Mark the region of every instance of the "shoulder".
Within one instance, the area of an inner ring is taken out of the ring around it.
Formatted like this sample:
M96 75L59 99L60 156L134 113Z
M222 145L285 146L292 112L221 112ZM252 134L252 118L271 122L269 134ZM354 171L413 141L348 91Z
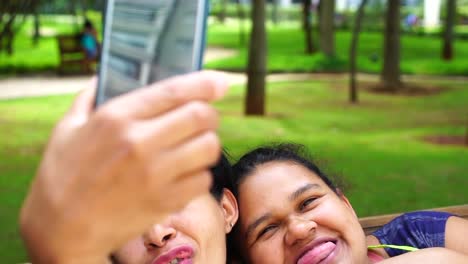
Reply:
M382 230L387 230L392 229L392 231L397 230L394 228L419 228L424 227L434 229L434 228L439 229L441 224L445 230L445 225L449 217L454 215L449 213L444 212L430 211L416 211L402 214L383 226Z
M397 217L372 234L383 244L404 245L418 248L441 247L445 247L445 229L448 218L454 215L445 212L423 211L418 211L414 212L406 213ZM398 255L404 253L403 251L387 249L387 253L391 256Z
M405 213L394 219L395 220L401 218L401 219L405 219L417 221L438 221L442 220L446 221L450 216L454 215L446 212L432 211L416 211L414 212Z
M438 263L465 264L468 260L468 256L459 253L454 251L443 248L432 248L420 250L402 255L397 257L387 259L379 263L385 264L416 263Z

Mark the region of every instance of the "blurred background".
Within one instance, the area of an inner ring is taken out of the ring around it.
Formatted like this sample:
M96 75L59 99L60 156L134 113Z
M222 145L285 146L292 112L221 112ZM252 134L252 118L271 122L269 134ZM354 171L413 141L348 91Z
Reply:
M234 160L251 148L269 142L294 142L304 144L327 172L339 178L359 217L463 204L468 204L468 56L468 0L252 0L212 0L208 23L205 68L227 71L231 87L228 96L215 105L222 115L222 123L219 131L223 144ZM70 105L77 91L85 87L99 64L98 59L90 60L83 55L78 36L83 33L83 24L87 18L92 23L101 42L103 0L1 0L0 5L0 255L1 263L15 263L28 261L17 228L18 212L40 159L51 130Z

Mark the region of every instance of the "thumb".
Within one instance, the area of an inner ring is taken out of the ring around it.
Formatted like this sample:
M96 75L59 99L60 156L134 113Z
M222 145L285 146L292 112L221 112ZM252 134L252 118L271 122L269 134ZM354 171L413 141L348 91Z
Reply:
M87 118L93 110L95 98L97 82L97 78L93 77L90 81L88 87L81 91L75 99L67 115L70 117L74 117Z

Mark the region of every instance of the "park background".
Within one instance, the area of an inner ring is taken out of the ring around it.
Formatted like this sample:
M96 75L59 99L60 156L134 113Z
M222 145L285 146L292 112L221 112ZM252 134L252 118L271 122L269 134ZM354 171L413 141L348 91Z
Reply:
M227 71L231 84L228 96L215 104L222 117L219 133L224 146L235 160L243 153L260 144L283 141L303 143L329 174L339 177L359 217L463 204L468 204L468 15L468 0L416 0L410 1L386 0L341 0L303 1L272 0L239 1L213 0L208 24L206 68ZM66 87L85 87L90 75L82 75L79 70L73 75L58 75L60 57L57 36L79 34L85 17L91 19L101 33L101 11L105 2L81 0L67 1L2 0L0 8L0 258L2 263L15 263L28 261L20 239L17 223L19 209L32 179L53 126L70 105L77 91ZM48 84L60 87L52 91L47 90Z

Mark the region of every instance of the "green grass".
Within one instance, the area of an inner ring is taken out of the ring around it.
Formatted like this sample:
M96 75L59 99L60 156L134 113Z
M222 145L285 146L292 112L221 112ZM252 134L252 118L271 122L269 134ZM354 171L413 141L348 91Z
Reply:
M4 52L0 52L0 76L8 76L14 74L30 74L46 72L55 72L59 64L59 53L57 41L55 35L62 34L75 34L80 33L82 21L78 20L68 15L41 15L41 30L47 34L41 37L37 46L33 44L32 38L33 26L31 17L29 17L20 28L14 40L14 52L11 57ZM100 15L95 12L88 12L88 16L100 32L101 29L100 24Z
M350 31L337 31L336 36L336 57L331 59L320 54L308 55L304 54L304 45L303 34L297 22L284 22L275 27L269 22L268 42L268 70L274 72L345 72L348 67L348 52L351 35ZM401 70L405 74L453 75L468 75L468 40L459 39L455 40L455 59L449 63L440 59L441 45L441 39L433 36L402 35ZM15 41L15 54L10 57L0 52L0 75L6 75L52 71L56 69L59 62L58 47L54 36L43 37L37 47L33 46L31 38L32 22L30 18L22 27ZM239 40L238 25L235 20L222 25L212 19L208 29L208 45L225 47L238 50L238 54L233 57L210 62L206 66L210 68L227 70L242 71L246 66L248 51L248 43L240 44ZM360 72L379 73L382 66L382 32L361 32L360 44L358 55L358 68ZM79 28L70 16L41 16L43 28L60 33L69 33L78 32ZM99 25L100 19L98 13L89 13L95 25ZM457 32L466 32L466 27L458 26ZM370 59L376 57L375 61Z
M304 52L304 35L298 26L288 25L276 27L270 25L268 33L268 70L274 72L301 72L305 71L318 72L347 72L351 33L347 31L336 31L336 57L330 59L319 53L307 56ZM441 47L441 38L426 36L403 35L401 43L401 71L406 74L451 75L468 75L468 40L455 40L455 60L447 62L440 59ZM248 43L240 44L238 27L234 23L227 26L218 24L210 24L208 39L210 45L230 48L238 50L238 55L233 57L215 61L207 64L208 68L235 70L239 71L245 69L248 55ZM360 43L358 53L358 68L360 72L379 73L382 67L382 60L383 40L382 33L376 32L362 32L360 36ZM375 61L370 59L376 57Z
M468 148L430 145L420 140L421 136L434 134L463 135L467 116L468 89L460 84L434 81L431 85L445 87L442 94L424 97L389 96L361 93L362 104L354 106L346 102L347 94L342 82L309 81L305 82L273 83L268 86L267 117L246 117L242 115L244 87L233 87L227 97L215 105L222 115L222 124L219 130L223 143L235 159L250 148L269 141L291 141L305 144L327 172L340 175L348 184L345 190L359 216L363 216L468 203L466 188L468 184ZM54 123L61 117L71 102L73 96L52 96L48 97L0 101L0 171L0 200L0 255L4 263L16 263L27 260L17 230L17 215L29 183L34 174L46 141Z

